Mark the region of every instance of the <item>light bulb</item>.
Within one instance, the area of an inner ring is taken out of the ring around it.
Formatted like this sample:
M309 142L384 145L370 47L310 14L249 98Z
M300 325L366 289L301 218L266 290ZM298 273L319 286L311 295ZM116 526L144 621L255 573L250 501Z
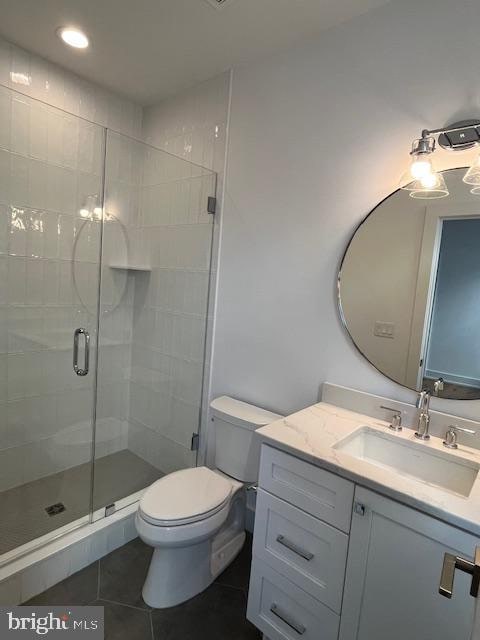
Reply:
M88 209L86 208L81 208L79 212L80 216L84 218L88 218L90 215L90 213Z
M437 174L433 173L430 173L420 178L420 182L422 186L426 189L431 189L435 187L438 183L438 178Z
M414 179L421 179L426 176L433 173L432 165L430 160L424 157L417 156L413 158L412 163L410 169L410 173Z

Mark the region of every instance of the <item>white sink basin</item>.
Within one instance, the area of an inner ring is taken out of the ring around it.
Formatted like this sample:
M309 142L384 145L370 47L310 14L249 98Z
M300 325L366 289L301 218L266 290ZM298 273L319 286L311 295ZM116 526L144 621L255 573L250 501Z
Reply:
M479 471L480 465L445 451L441 451L431 448L425 443L415 442L394 434L384 433L368 427L362 427L346 438L337 443L334 448L355 458L367 461L383 468L390 469L395 472L447 490L468 498Z

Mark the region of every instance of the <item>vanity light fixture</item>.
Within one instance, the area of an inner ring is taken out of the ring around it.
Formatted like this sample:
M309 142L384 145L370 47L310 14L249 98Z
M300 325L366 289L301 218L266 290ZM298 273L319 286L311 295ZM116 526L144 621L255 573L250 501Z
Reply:
M448 189L442 174L435 171L431 157L435 150L437 142L444 149L455 151L464 151L480 144L480 120L467 120L452 124L444 128L431 130L423 130L421 137L412 143L410 167L401 179L401 188L409 191L412 198L430 199L445 197L449 195ZM473 185L472 194L480 193L480 153L473 164L468 170L463 178L464 183Z
M434 137L423 132L421 138L413 141L411 153L411 164L406 174L402 177L401 184L403 189L410 191L410 196L414 198L427 199L446 197L449 193L442 175L435 171L431 158L434 151L436 142Z
M72 27L59 27L57 30L57 34L65 43L74 48L81 49L86 49L89 45L89 40L87 36L84 32L79 29Z

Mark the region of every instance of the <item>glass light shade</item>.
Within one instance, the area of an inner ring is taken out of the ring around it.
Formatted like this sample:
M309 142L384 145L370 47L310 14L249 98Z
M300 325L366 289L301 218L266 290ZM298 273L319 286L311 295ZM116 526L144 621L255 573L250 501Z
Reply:
M410 193L410 197L418 199L435 199L449 196L449 192L442 174L440 173L434 172L418 180L411 182L408 186Z
M400 182L401 189L411 190L418 187L417 182L422 179L427 179L427 177L436 175L434 168L430 159L426 154L421 154L417 155L413 155L411 163L407 171L403 175Z
M463 179L464 183L476 186L480 186L480 154L471 166L467 171Z

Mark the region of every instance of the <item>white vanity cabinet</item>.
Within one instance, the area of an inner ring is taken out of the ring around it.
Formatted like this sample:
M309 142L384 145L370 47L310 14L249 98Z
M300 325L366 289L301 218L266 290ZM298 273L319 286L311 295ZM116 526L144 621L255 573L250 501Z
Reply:
M474 600L469 594L471 576L456 571L452 600L442 597L438 591L444 555L450 553L471 559L479 541L475 536L364 488L273 447L262 445L254 536L252 568L247 617L270 640L314 639L326 640L470 640Z
M470 640L475 600L469 594L471 577L459 571L455 573L453 596L450 600L440 595L438 590L445 552L471 559L479 542L474 536L438 520L360 487L356 487L341 621L340 640L406 640Z
M301 636L306 640L338 640L343 587L348 548L348 531L350 526L354 489L353 483L316 467L293 456L264 445L262 449L253 546L253 556L247 616L270 640L291 640Z

